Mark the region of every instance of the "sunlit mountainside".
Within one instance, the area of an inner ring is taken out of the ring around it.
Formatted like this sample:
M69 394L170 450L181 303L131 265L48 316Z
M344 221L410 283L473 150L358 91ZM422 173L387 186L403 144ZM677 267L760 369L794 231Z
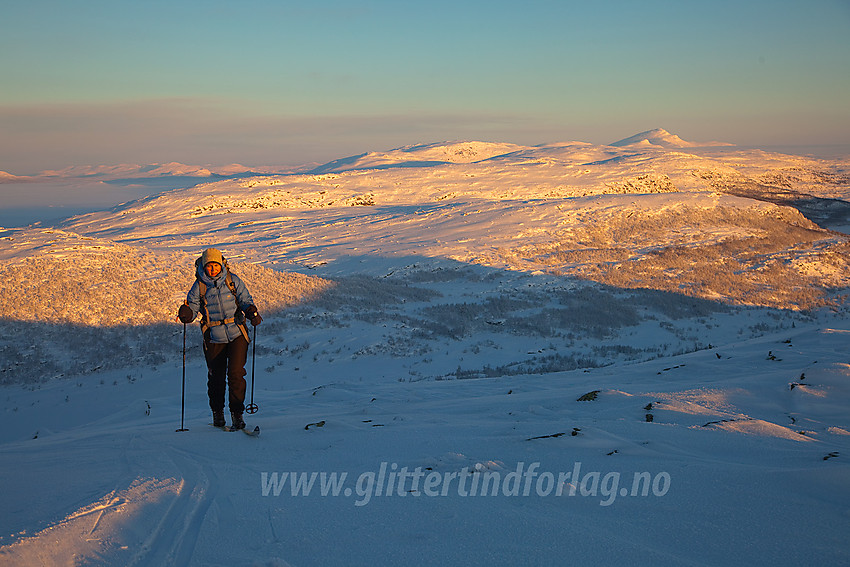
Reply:
M848 164L754 151L703 149L658 129L623 140L643 140L618 146L596 146L578 142L529 147L479 142L462 142L414 146L338 160L306 174L259 176L222 180L157 195L104 212L74 218L61 225L62 230L161 251L194 251L206 244L217 244L233 257L281 268L323 267L322 273L381 272L389 260L411 255L507 269L575 276L620 287L645 287L744 304L805 308L829 301L830 290L846 286L846 236L829 230L850 225L850 206L842 200L850 191Z
M0 234L0 257L7 300L27 304L27 310L5 309L11 324L61 321L98 327L169 324L191 278L191 261L205 246L218 246L255 286L266 309L279 310L329 285L327 278L365 277L407 286L421 281L463 278L482 271L520 283L536 273L539 285L559 293L495 308L487 305L445 334L461 337L489 321L513 332L528 333L529 304L555 318L546 329L569 328L581 312L594 313L594 299L577 304L549 301L561 293L595 283L614 295L657 292L651 303L701 299L712 311L738 305L797 311L840 306L848 284L848 235L838 231L850 225L850 164L788 155L695 144L658 128L603 147L575 141L533 147L474 141L409 146L337 160L306 173L254 175L246 172L158 194L102 211L70 218L57 226L6 230ZM163 166L98 168L101 178L122 177L131 169L158 177L182 176L193 169L180 163ZM21 373L39 375L39 368L20 364L14 348L6 359L7 377ZM471 299L476 303L517 294L496 288ZM369 303L357 283L352 301ZM692 342L677 340L674 350L693 348ZM74 169L65 174L90 176L93 170ZM632 339L627 333L618 343L628 351ZM440 320L438 308L418 314ZM658 356L657 344L640 357ZM455 298L449 293L443 301L450 310ZM428 293L444 292L436 282Z

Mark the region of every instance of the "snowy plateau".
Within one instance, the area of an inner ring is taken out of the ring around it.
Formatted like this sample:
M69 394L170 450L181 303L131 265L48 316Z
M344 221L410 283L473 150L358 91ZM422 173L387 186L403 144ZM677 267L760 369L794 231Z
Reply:
M58 180L64 188L129 179L164 189L139 199L54 222L0 229L0 416L0 565L142 565L146 566L479 565L849 565L850 525L850 161L691 142L659 128L607 145L571 142L533 146L469 141L414 145L291 170L166 165L74 168L31 178L0 174L0 182L18 187ZM220 248L251 291L263 315L248 363L249 397L260 409L246 419L259 438L211 428L199 328L173 322L193 278L193 260L208 246Z

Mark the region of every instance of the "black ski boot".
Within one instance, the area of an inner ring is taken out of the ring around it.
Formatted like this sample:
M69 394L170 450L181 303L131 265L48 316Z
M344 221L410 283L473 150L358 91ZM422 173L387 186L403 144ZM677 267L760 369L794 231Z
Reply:
M223 410L213 410L213 426L218 427L225 427L226 423Z
M234 430L243 429L247 426L243 419L241 411L240 413L231 413L232 420L232 424L231 429Z

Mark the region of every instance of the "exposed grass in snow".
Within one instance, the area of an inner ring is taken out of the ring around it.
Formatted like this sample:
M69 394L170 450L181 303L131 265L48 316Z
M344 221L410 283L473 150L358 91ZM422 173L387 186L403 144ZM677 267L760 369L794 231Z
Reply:
M565 275L583 278L621 288L649 288L709 299L722 299L728 303L799 309L811 309L840 303L834 289L846 287L850 261L847 254L848 238L819 228L797 212L788 208L743 208L721 207L706 209L683 204L660 211L633 210L612 212L585 211L580 223L557 235L553 242L499 251L507 263L523 263L530 268L545 269Z
M101 327L124 325L136 326L170 322L175 318L177 309L194 281L194 264L186 257L147 254L128 247L122 249L92 252L80 251L73 255L60 258L48 255L26 258L23 262L0 267L0 309L7 320L52 322ZM332 285L328 280L300 274L279 272L248 263L234 263L230 268L245 281L256 302L264 307L264 313L271 313L312 298Z
M177 311L194 279L192 257L143 252L128 246L76 248L24 258L20 261L0 266L0 383L41 381L56 377L88 374L100 370L138 365L155 366L173 358L180 339L180 328L174 321ZM271 316L290 306L309 301L335 285L330 280L300 274L280 272L249 263L233 263L232 271L242 277L265 316ZM196 340L190 342L192 356L197 354Z
M388 365L406 379L477 377L555 372L606 365L618 361L636 361L709 347L712 334L729 331L722 321L735 310L727 304L654 290L626 290L550 277L535 277L492 270L446 269L412 271L391 279L354 276L333 280L277 272L249 264L235 264L233 270L245 278L267 320L260 330L259 353L280 355L279 366L326 365L342 359L399 361ZM136 285L126 285L128 267L141 265L139 258L98 256L73 263L43 257L5 268L13 281L26 283L26 301L41 307L20 318L8 310L0 340L0 380L5 383L37 382L56 377L86 375L100 370L142 365L152 368L180 357L181 329L172 319L181 299L173 295L189 287L184 270L161 265L160 278ZM748 337L775 330L805 318L796 315L779 322L768 311L758 314ZM195 324L189 329L188 356L191 361L201 356ZM311 336L321 329L336 329L338 341L311 343ZM635 340L649 328L655 329L652 341ZM88 260L91 268L82 277L78 268ZM57 296L74 298L72 302L55 302ZM702 331L689 329L696 319ZM438 356L443 349L459 355ZM133 316L131 305L140 305L140 311ZM498 346L508 338L513 348ZM92 269L99 261L106 264L101 270ZM74 294L60 295L69 288Z

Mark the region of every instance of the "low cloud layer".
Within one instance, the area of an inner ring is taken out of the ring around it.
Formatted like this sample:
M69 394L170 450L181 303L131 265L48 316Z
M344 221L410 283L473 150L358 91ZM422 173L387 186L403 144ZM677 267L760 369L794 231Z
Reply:
M393 114L383 115L295 116L260 114L230 102L193 99L170 99L116 103L55 104L0 106L0 156L0 169L19 175L31 175L44 170L84 164L159 163L174 161L197 164L243 163L250 165L295 165L311 162L321 162L369 150L379 150L412 143L469 138L507 138L536 143L559 138L557 127L529 117L480 114Z

